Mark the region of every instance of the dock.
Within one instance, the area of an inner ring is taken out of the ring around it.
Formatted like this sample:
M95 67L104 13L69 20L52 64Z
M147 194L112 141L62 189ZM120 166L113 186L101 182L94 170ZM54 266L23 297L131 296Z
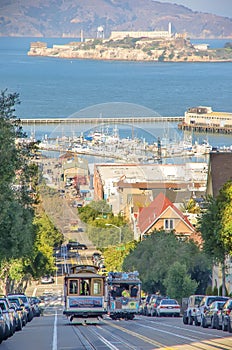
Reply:
M188 124L183 122L178 124L178 128L182 130L182 131L186 131L202 133L227 134L232 134L232 127L226 126L222 126L224 127L217 125L219 126L204 124Z
M133 123L140 123L171 122L182 122L185 118L182 116L166 117L159 116L147 117L125 117L100 117L92 118L94 117L89 118L81 117L75 118L71 117L61 118L26 118L28 119L22 118L20 120L22 125L49 124L104 124Z

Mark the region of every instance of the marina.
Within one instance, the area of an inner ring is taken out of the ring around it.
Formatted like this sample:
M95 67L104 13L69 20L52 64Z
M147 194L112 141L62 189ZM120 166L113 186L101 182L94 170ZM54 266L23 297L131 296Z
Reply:
M191 157L195 157L196 161L201 161L197 158L205 157L213 150L218 152L221 149L212 147L206 139L203 143L193 142L191 136L182 140L171 140L164 137L154 142L150 143L144 138L120 138L117 129L113 129L113 133L109 133L103 130L96 130L87 135L68 137L64 136L53 139L48 138L39 143L39 149L42 151L54 151L62 153L68 152L73 154L79 155L96 157L108 159L113 159L125 163L137 163L141 164L152 163L162 163L164 159L169 159ZM232 151L232 146L227 148L228 153ZM222 151L226 151L224 147Z

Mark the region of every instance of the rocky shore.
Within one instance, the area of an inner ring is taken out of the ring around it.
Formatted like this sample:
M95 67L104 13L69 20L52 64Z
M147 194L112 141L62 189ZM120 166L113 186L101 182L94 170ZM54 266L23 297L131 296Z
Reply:
M182 38L175 38L163 40L154 40L143 38L136 39L134 38L125 38L121 40L104 40L92 39L85 42L71 42L65 45L55 45L51 48L48 48L46 43L42 42L32 42L28 54L30 56L41 56L62 58L69 59L83 59L106 60L144 61L171 62L219 62L232 61L232 49L198 49L193 46L190 41Z

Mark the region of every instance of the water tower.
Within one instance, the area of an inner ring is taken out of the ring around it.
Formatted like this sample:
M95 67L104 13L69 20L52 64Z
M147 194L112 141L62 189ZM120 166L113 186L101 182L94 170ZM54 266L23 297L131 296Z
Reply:
M103 26L99 26L97 29L97 38L104 39L104 27Z

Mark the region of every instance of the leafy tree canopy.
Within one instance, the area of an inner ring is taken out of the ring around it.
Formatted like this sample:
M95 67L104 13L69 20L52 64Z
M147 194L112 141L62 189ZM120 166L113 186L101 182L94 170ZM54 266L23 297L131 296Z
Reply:
M195 286L197 291L197 287L199 283L199 279L195 274L193 279L194 270L199 268L196 256L204 256L204 254L192 241L188 242L180 242L173 233L167 233L163 231L154 231L151 235L144 240L140 242L130 254L126 256L122 267L126 270L137 270L141 277L143 285L143 290L147 292L154 293L158 291L164 295L167 293L167 280L171 279L167 277L171 267L178 262L181 266L186 266L186 270L192 281L195 280L195 283L189 283L190 286ZM208 260L202 258L201 261L205 265L200 267L202 271L200 278L204 278L204 282L202 285L202 290L197 292L203 292L206 289L210 272L210 265ZM185 296L188 296L187 290ZM180 285L179 288L183 288Z

